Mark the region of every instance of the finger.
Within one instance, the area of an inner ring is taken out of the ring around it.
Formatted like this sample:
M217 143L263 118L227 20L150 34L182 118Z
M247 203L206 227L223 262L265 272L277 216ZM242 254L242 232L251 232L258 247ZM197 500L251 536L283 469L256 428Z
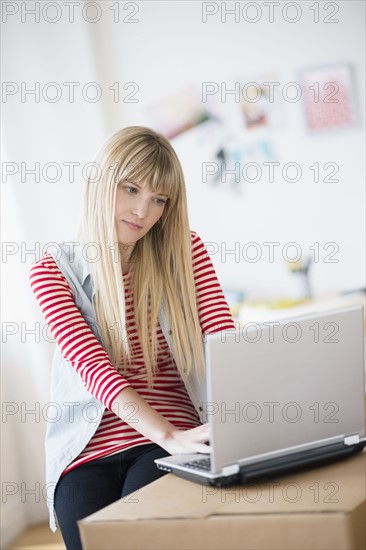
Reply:
M204 424L198 427L201 429L201 430L206 432L206 431L210 430L210 427L208 423L206 424Z
M201 446L200 444L197 450L198 453L210 454L212 452L212 448L211 446L202 444Z
M205 432L203 432L201 433L197 434L195 438L198 441L196 442L204 443L210 440L210 434Z
M208 425L201 425L194 428L190 428L192 429L188 430L194 433L206 434L209 433L209 429Z

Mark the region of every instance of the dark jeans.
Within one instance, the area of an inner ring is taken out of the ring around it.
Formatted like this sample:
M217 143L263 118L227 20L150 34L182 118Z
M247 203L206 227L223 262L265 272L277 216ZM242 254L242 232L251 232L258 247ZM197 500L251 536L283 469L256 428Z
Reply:
M132 448L106 458L94 460L78 467L63 476L58 482L55 493L55 509L57 518L67 550L81 550L82 546L76 521L91 514L115 501L128 495L128 502L138 502L138 494L130 494L167 473L158 469L153 460L168 455L167 451L155 444L148 444Z

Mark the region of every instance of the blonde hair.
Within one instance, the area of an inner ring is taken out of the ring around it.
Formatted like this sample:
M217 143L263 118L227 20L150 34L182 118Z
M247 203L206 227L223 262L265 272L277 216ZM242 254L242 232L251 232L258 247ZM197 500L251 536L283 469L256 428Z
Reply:
M192 263L191 235L189 226L184 176L179 160L170 142L161 135L146 127L132 126L119 130L106 142L95 159L99 170L97 181L88 180L86 187L78 236L84 243L96 243L100 251L99 261L89 263L94 292L93 303L103 345L115 366L127 372L131 359L131 349L126 327L125 293L120 260L115 260L116 244L118 249L118 240L115 222L115 210L116 190L118 183L125 180L136 180L147 184L151 191L166 194L168 200L161 217L145 236L136 243L131 256L133 267L131 271L135 319L150 387L157 364L157 339L156 328L164 296L168 324L172 330L176 363L180 373L189 371L193 366L202 377L204 370L202 335L198 314Z

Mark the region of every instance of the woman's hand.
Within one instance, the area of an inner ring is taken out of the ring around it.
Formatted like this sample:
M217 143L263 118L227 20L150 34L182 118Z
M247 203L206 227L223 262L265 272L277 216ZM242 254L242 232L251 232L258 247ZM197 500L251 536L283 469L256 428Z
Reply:
M204 442L209 441L209 425L207 423L188 430L174 430L168 433L159 444L163 448L171 455L193 453L211 453L211 447Z
M114 402L114 413L145 437L165 449L169 454L206 453L211 453L211 447L204 442L209 441L209 427L208 423L196 427L188 430L179 430L170 422L149 405L132 387L127 387L119 393ZM131 419L131 404L133 407L133 416Z

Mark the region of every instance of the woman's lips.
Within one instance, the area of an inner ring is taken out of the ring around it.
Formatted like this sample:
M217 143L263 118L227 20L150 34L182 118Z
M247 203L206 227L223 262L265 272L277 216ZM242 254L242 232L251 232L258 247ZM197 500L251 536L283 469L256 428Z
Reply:
M132 230L141 230L142 228L142 227L138 225L131 222L129 222L125 220L122 221Z

